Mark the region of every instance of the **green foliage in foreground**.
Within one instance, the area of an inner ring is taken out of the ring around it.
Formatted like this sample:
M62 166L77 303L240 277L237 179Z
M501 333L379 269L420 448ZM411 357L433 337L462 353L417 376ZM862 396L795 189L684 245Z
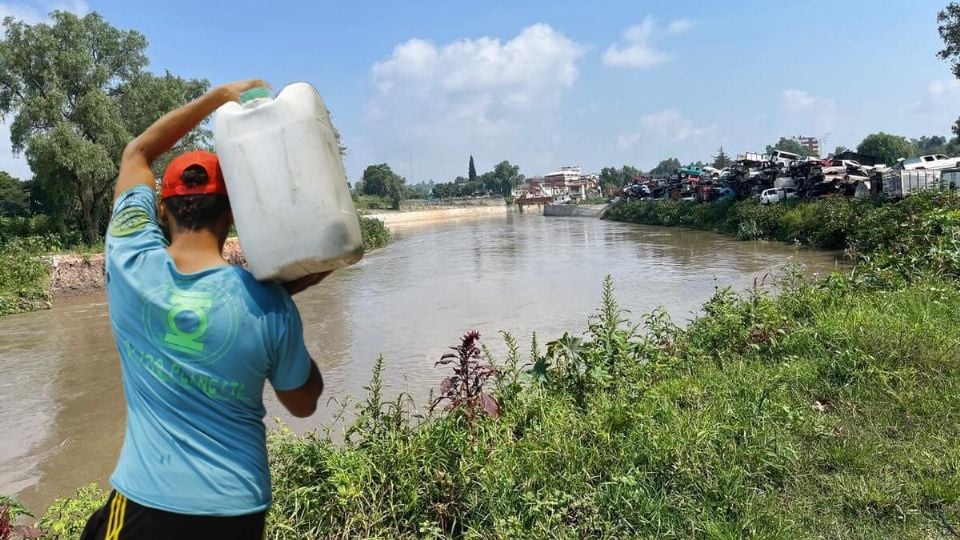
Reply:
M364 248L365 252L385 246L390 241L391 233L384 224L382 220L364 216L360 216L360 225Z
M648 225L679 226L715 231L736 236L748 240L766 239L830 249L854 248L861 252L869 252L881 246L891 246L901 241L897 236L914 234L914 229L929 213L938 212L947 215L960 210L960 196L952 192L929 192L916 195L896 203L885 203L862 199L827 198L813 201L792 201L761 206L757 200L729 201L705 204L680 201L646 201L618 204L609 211L607 219Z
M790 283L776 300L759 293L742 298L722 289L704 306L705 315L681 331L661 312L643 317L644 336L634 334L608 295L583 341L567 336L522 359L516 350L504 361L497 396L504 409L500 420L482 419L469 430L461 413L431 414L416 428L401 401L383 402L376 383L349 441L338 447L325 437L277 431L270 438L275 494L269 538L377 537L547 538L624 537L926 537L946 535L945 523L960 523L960 366L954 353L960 340L960 292L954 284L930 282L895 291L865 294L843 277L819 284Z
M11 241L0 247L0 316L31 311L49 307L51 298L49 291L49 267L46 246L41 237L29 237Z

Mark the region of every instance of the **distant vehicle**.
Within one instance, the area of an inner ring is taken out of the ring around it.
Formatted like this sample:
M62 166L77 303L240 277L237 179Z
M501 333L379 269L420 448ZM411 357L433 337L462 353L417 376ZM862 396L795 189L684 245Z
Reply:
M779 166L787 166L796 161L805 161L804 157L797 154L780 150L775 150L771 153L769 161L776 163Z
M941 187L941 179L940 170L929 170L920 169L916 170L890 170L882 174L882 188L884 196L896 199L904 197L916 192L931 189L937 189Z
M722 170L709 166L702 167L702 172L707 174L711 177L715 179L719 178Z
M895 170L915 170L919 169L936 170L957 167L959 164L960 158L952 158L942 154L934 154L932 155L925 155L917 157L907 158L899 161L891 168Z
M786 200L798 198L797 190L793 188L788 187L786 188L771 188L763 191L760 196L760 204L768 204L777 203Z
M764 154L753 152L748 152L737 155L737 162L765 162L770 160L770 156Z
M730 188L725 187L718 190L714 196L714 201L719 201L732 200L736 198L736 193Z

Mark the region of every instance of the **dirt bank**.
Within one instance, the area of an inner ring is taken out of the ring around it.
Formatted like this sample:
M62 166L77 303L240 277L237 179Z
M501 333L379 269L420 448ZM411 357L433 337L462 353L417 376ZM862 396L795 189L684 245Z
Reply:
M105 290L105 261L104 254L72 254L56 255L51 258L50 279L50 291L54 299L80 295ZM236 238L229 238L224 247L224 257L232 264L246 265L246 261Z

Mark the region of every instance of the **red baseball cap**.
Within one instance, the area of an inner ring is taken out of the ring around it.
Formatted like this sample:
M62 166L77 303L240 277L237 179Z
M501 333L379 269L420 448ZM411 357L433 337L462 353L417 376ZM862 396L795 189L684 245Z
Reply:
M180 155L171 161L164 173L161 189L161 200L176 196L197 195L227 195L227 190L224 181L218 158L215 154L205 151L191 151ZM200 166L207 172L208 182L194 186L187 186L182 177L185 170L193 166Z

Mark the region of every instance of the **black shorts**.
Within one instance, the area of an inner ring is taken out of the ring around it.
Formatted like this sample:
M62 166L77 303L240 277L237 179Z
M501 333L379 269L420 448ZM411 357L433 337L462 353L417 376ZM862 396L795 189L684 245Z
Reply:
M179 514L146 507L136 503L113 490L105 505L94 513L89 519L81 535L80 540L122 540L129 539L142 540L162 539L191 540L195 539L212 540L263 540L266 511L253 514L231 517L206 516Z

